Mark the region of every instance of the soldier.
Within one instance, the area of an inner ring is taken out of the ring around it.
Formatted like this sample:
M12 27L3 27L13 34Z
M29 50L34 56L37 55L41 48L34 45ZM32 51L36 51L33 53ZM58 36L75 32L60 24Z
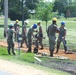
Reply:
M55 41L56 37L55 34L58 30L59 31L57 27L57 23L56 25L57 19L55 18L52 19L52 24L48 27L47 34L49 38L49 44L50 56L53 57L53 54L55 46Z
M57 42L57 50L56 52L57 54L60 46L60 43L63 42L65 52L65 54L67 50L66 39L65 41L66 33L65 22L61 22L61 27L59 29L60 33L59 31L59 36Z
M27 20L23 21L26 23L22 26L22 37L21 46L21 48L24 42L25 42L27 47L28 47L26 35L27 34L26 25L30 24L29 23L29 21Z
M12 47L12 51L13 55L15 55L14 48L13 35L13 33L16 33L13 28L14 28L14 25L15 24L11 23L8 30L7 31L7 37L8 35L7 39L8 49L8 53L10 56L11 52L10 54L10 50Z
M16 23L14 25L14 30L16 31L15 36L15 41L17 41L17 39L18 35L17 37L20 25L18 24L18 20L16 20Z
M31 28L29 29L27 34L28 42L28 51L26 52L31 52L32 50L31 51L32 40L32 36L35 28L36 30L37 26L36 24L33 24Z
M37 24L39 27L38 31L39 29L38 34L38 39L39 43L41 46L40 50L41 49L43 49L43 42L42 44L43 33L42 28L40 20Z

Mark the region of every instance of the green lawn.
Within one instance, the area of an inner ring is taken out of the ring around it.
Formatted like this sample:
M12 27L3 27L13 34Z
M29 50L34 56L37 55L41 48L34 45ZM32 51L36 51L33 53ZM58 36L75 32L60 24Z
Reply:
M0 28L0 39L3 39L4 37L4 29L2 28Z
M76 21L74 21L76 18L68 18L70 19L61 18L60 20L59 18L57 23L59 28L60 27L60 23L61 21L65 21L66 24L67 34L66 38L68 47L70 50L74 50L75 52L76 48L76 32L75 34L76 28ZM49 43L48 38L46 32L46 24L43 20L42 23L44 36L45 37L47 38L43 39L44 46L49 46ZM29 18L29 25L27 27L29 28L32 24L37 23L38 20L30 20ZM0 38L3 38L3 28L0 28L0 32L1 30L0 34ZM8 21L8 24L12 23L11 22L15 23L15 21L10 21L10 18ZM0 25L3 25L4 23L3 18L2 21L0 23ZM48 23L48 27L51 23L51 22L50 20ZM63 49L63 47L62 42L60 48ZM19 21L19 24L22 25L22 23L23 22ZM1 17L0 19L1 20ZM58 37L58 34L57 35ZM56 40L57 40L57 39L56 38Z
M15 63L20 64L29 65L42 70L45 70L43 71L48 73L48 75L51 75L51 73L54 75L71 75L71 74L64 72L58 70L45 67L35 64L36 60L34 58L34 54L32 53L25 53L21 51L21 54L19 56L17 49L16 52L16 56L12 55L8 55L7 50L7 48L0 47L0 59L2 59L14 62Z

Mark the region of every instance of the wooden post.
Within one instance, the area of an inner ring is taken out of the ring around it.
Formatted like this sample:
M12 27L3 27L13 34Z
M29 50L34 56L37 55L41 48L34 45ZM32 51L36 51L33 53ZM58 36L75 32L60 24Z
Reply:
M4 0L4 37L6 37L6 33L8 24L8 0Z

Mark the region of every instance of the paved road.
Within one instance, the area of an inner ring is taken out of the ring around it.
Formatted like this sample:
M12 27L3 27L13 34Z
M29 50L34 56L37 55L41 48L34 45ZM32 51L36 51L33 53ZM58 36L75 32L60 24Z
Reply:
M1 71L0 71L0 75L14 75L7 72Z
M32 65L34 64L28 64L26 63L25 65L16 63L6 60L4 60L0 59L0 75L56 75L53 71L53 73L49 71L45 68L45 71L43 67L43 69L39 68L37 68L37 65L36 67Z

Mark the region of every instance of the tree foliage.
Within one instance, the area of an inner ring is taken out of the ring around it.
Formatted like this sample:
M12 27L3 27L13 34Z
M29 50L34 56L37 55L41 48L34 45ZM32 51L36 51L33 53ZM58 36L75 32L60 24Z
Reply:
M39 3L39 0L26 0L25 3L26 7L31 10L35 9L37 7L37 3Z
M9 12L9 16L11 20L13 20L17 19L22 20L22 8L23 4L22 6L22 0L9 0L8 2ZM23 7L23 13L24 11L23 15L24 13L24 19L30 18L29 17L29 15L27 7Z
M8 0L8 9L9 13L8 14L10 19L13 20L17 19L21 20L22 18L22 9L23 9L24 19L25 19L29 18L29 14L28 10L32 10L36 8L37 6L37 2L38 4L39 0L23 0L23 5L22 4L22 0ZM1 7L0 11L4 10L4 0L0 0L0 7ZM21 7L23 6L23 8Z
M54 5L53 11L56 12L58 10L60 16L62 12L63 13L65 14L65 8L68 4L67 0L55 0Z
M76 2L75 2L71 4L66 7L66 9L69 9L71 14L70 16L72 17L76 17L76 9L75 11L76 7Z
M56 12L58 10L60 16L63 12L65 16L65 18L66 18L70 16L72 17L76 17L76 9L75 11L76 7L76 0L73 0L73 2L70 0L55 0L54 5L53 11Z
M46 3L42 1L41 0L37 7L36 13L36 17L41 20L46 22L46 30L47 28L47 23L50 19L51 21L52 15L53 4L51 3L46 2Z
M4 8L4 0L0 0L0 13L3 12Z

